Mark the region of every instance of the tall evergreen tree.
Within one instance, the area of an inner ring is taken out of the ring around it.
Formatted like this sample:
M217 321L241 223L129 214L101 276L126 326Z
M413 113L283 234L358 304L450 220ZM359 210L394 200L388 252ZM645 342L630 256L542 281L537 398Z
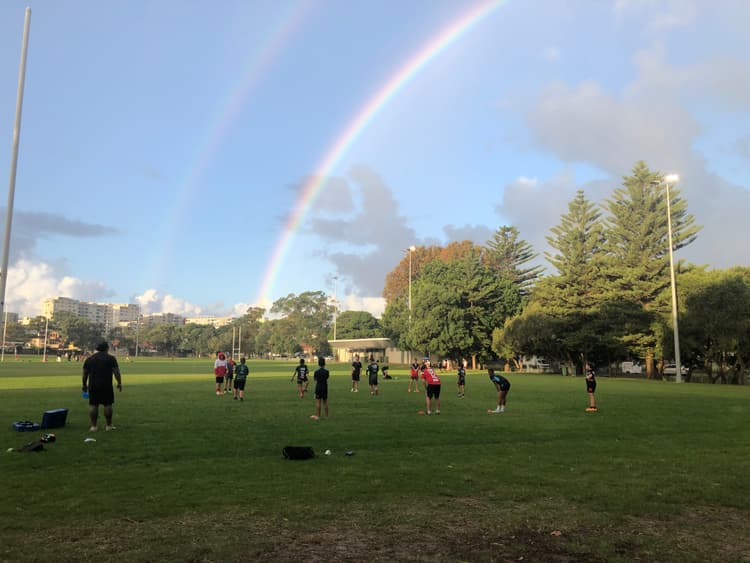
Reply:
M523 294L527 294L532 286L542 274L544 267L540 265L528 266L529 262L535 259L538 255L527 241L519 238L520 234L516 227L510 226L501 226L494 234L491 240L487 241L486 245L488 265L499 273L501 277L515 284Z
M548 244L557 251L554 255L550 252L545 253L546 258L558 272L558 276L552 277L552 286L557 290L555 295L556 307L562 311L571 310L578 312L590 311L602 303L602 268L604 260L604 248L605 242L600 212L585 197L583 190L579 190L568 206L568 213L561 216L560 224L551 229L552 235L547 237Z
M663 176L658 172L652 171L641 161L634 166L631 176L624 177L622 187L615 189L610 199L604 203L609 213L606 232L609 258L607 276L616 293L640 304L647 310L664 310L666 303L660 302L659 297L670 282L668 251L669 251L666 191L663 183ZM678 189L670 188L673 250L678 250L694 241L700 229L695 223L695 217L687 212L687 202L681 197Z
M608 259L605 272L609 294L627 303L636 303L647 316L669 313L668 293L663 290L670 285L668 221L666 192L663 175L650 169L640 160L634 167L631 175L623 178L622 187L616 189L604 205L610 214L606 221L606 231ZM687 213L687 202L681 197L678 189L670 188L670 196L673 250L678 250L694 241L700 229L693 216ZM652 321L649 326L632 326L624 338L631 351L647 359L649 374L651 369L649 360L657 344L657 335Z

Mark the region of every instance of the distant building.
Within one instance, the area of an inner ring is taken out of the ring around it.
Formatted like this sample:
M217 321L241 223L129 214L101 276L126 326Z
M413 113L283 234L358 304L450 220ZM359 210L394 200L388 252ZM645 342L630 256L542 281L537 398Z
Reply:
M384 360L391 364L410 364L414 358L421 358L425 356L424 352L404 351L395 348L391 340L387 338L363 338L361 339L350 339L328 340L334 355L335 361L351 362L355 354L359 354L360 358L364 364L371 356L377 360Z
M10 323L18 323L19 321L19 315L20 314L6 311L5 311L4 317L5 315L5 322Z
M232 317L219 317L206 315L204 316L187 317L185 321L187 325L188 324L211 325L217 328L230 324L236 318Z
M186 323L185 317L171 313L155 313L142 316L142 324L147 326L165 324L173 324L182 325Z
M87 302L65 297L46 298L42 306L42 315L50 320L56 313L68 313L108 327L112 327L137 321L140 314L140 307L135 304L107 304L91 302Z

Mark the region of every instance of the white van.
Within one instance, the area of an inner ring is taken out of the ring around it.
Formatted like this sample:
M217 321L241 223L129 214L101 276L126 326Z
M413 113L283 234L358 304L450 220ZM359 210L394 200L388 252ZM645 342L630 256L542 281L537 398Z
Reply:
M639 374L643 373L643 367L639 362L625 361L627 362L622 362L621 367L621 371L625 374Z

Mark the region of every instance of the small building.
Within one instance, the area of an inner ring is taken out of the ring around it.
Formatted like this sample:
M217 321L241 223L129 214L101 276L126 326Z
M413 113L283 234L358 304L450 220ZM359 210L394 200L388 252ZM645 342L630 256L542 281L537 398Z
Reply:
M415 357L420 359L426 355L422 352L404 351L395 347L389 338L363 338L361 339L342 339L329 341L335 361L345 362L349 362L353 361L354 355L359 353L360 359L367 359L372 356L377 360L385 361L392 365L402 364L407 366Z

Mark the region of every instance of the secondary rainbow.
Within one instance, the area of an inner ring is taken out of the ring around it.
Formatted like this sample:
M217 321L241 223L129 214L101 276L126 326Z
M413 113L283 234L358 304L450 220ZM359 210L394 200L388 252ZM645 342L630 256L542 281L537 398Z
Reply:
M254 302L259 306L266 306L271 302L270 293L292 243L294 236L322 188L327 177L367 126L398 92L426 66L442 52L492 13L505 2L501 0L491 0L477 3L431 39L409 59L368 100L340 134L317 166L316 171L302 186L301 193L277 241L263 277L258 296Z
M314 4L313 0L298 0L287 5L278 15L274 25L270 26L262 41L253 49L238 75L239 79L224 98L217 104L215 116L208 120L209 126L205 134L199 137L203 140L195 149L191 164L177 184L177 202L171 206L166 217L161 224L162 233L153 239L163 241L163 247L160 252L153 253L150 266L151 278L155 287L159 287L163 264L161 257L171 255L178 239L176 235L189 204L197 199L196 195L201 187L201 180L229 133L238 113L244 110L252 93L267 70L283 51L292 38L311 12Z

